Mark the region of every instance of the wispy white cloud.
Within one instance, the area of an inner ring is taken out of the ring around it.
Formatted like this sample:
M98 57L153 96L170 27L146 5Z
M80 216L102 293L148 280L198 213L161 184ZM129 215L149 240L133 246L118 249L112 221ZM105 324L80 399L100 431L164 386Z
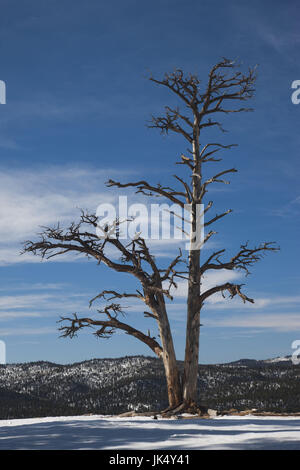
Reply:
M0 238L3 243L20 240L29 235L43 225L56 223L58 220L69 221L78 213L78 208L88 208L95 209L99 203L113 201L114 195L104 190L104 183L107 173L103 171L87 170L75 170L68 168L53 167L37 171L19 171L11 172L4 170L0 173L0 196L1 200L0 217Z
M251 329L255 328L260 329L267 329L282 332L298 331L300 335L300 308L298 313L285 313L267 314L263 313L245 316L235 316L225 317L221 319L211 318L205 318L205 325L210 327L235 328L247 328Z
M55 293L34 293L22 295L4 295L0 296L0 319L8 319L10 314L13 317L19 314L22 316L26 316L26 312L29 316L37 316L37 314L45 316L59 316L57 315L78 311L87 311L89 296L87 292L81 293L70 291L68 292L64 291L64 295L62 296Z
M0 292L13 290L15 292L24 290L28 292L29 291L36 291L47 290L45 291L59 290L63 289L69 286L69 284L65 283L28 283L20 282L22 283L17 283L13 282L15 283L0 288Z
M297 46L300 42L300 35L298 31L290 31L282 32L279 35L277 31L272 30L270 26L265 24L262 24L260 19L256 24L257 31L262 40L272 47L276 51L281 54L286 54L288 48Z
M11 327L13 328L0 329L0 337L15 336L35 335L38 336L46 334L51 334L56 333L57 335L57 329L53 327L49 327L29 328L19 328Z
M254 304L247 302L244 305L239 298L231 299L229 300L218 293L211 297L207 303L207 308L216 310L227 309L234 310L243 308L252 309L250 310L265 309L272 308L273 310L284 307L285 308L290 308L296 305L300 305L300 296L281 296L271 295L268 297L261 297L258 295L254 295Z
M300 35L297 26L293 26L291 21L288 22L289 28L285 27L286 22L281 20L287 15L294 16L297 14L293 5L287 3L284 11L280 10L280 15L278 18L275 10L275 14L265 16L260 9L253 8L249 2L241 2L228 7L231 8L233 15L236 19L238 27L242 28L244 34L249 42L249 33L255 33L255 36L260 38L265 43L282 55L284 54L286 61L290 59L287 49L296 48L300 41Z
M284 218L291 217L299 216L300 212L300 196L298 196L298 197L284 204L280 207L276 208L271 211L271 215L272 215Z
M0 311L0 321L3 320L11 320L29 318L39 318L43 315L39 312L27 311Z
M121 174L115 170L101 170L55 166L46 168L30 170L10 170L2 168L0 174L0 198L1 202L0 211L0 266L15 263L36 262L40 259L27 254L20 257L21 243L27 239L32 239L42 226L48 226L55 225L58 221L62 223L68 223L79 218L80 208L95 211L99 204L105 202L113 202L116 197L115 192L107 190L104 184L107 179L107 175Z

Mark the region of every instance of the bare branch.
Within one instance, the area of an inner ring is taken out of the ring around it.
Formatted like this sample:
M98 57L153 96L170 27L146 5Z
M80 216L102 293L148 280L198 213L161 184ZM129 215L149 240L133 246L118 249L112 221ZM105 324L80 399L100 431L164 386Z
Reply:
M176 175L172 175L184 186L185 189L186 201L188 204L192 203L193 199L192 191L188 185L183 179Z
M181 98L185 103L188 107L192 107L198 104L197 93L198 95L198 87L200 83L199 79L194 75L190 75L186 77L181 69L177 69L172 73L166 73L162 80L153 79L152 75L149 79L157 84L165 86L171 90Z
M201 191L199 199L201 201L207 191L207 186L213 183L217 182L218 183L229 184L231 183L227 181L222 179L218 179L222 176L229 173L235 173L238 171L234 168L226 170L220 172L214 176L210 178L203 183L201 187Z
M232 270L236 269L245 271L247 276L250 272L248 268L258 261L268 252L275 252L279 251L279 247L274 244L274 242L265 242L256 247L252 249L248 247L248 243L241 245L239 252L234 256L227 262L220 262L220 256L224 254L225 250L226 249L220 250L212 254L208 259L201 267L201 274L210 269L217 270L224 269L228 270Z
M209 143L204 146L200 153L200 159L202 162L206 162L210 161L217 162L222 160L220 159L216 159L212 157L211 156L223 149L229 149L238 145L234 144L224 145L223 144L217 143ZM212 147L217 147L212 150L209 150L209 148ZM208 152L205 151L208 150L210 151L206 151Z
M246 300L247 302L254 303L254 300L248 297L244 294L241 291L241 287L245 284L239 284L225 283L221 285L219 285L209 289L200 295L200 302L202 303L209 297L215 294L216 293L220 292L225 293L223 292L227 290L229 293L231 298L235 297L237 295L242 299L245 304Z
M158 357L162 357L163 351L161 347L153 337L146 335L140 331L118 320L118 314L123 312L119 304L110 304L102 310L97 310L101 314L105 314L108 318L108 320L95 320L91 318L78 318L75 313L73 318L63 317L61 318L60 322L69 322L58 330L62 331L62 337L68 337L72 338L77 335L77 332L83 328L88 327L96 327L95 335L100 338L107 338L114 334L115 330L118 329L138 339L148 346Z
M192 134L185 131L183 127L182 126L178 124L176 115L172 115L167 111L165 117L156 117L152 116L150 122L153 124L148 124L147 127L150 128L155 128L160 129L162 134L167 134L170 130L176 133L182 134L186 139L187 140L191 143L193 139Z
M160 272L164 272L164 274L161 279L163 281L167 280L168 279L170 274L178 263L183 262L182 257L182 252L180 248L179 250L179 255L177 255L166 269L161 269Z
M116 182L110 179L106 184L109 187L116 187L120 188L133 187L137 187L138 189L135 193L141 193L145 195L150 196L156 195L163 196L182 207L184 207L184 202L177 198L177 196L181 196L185 197L185 193L175 191L169 188L164 187L159 184L156 187L151 185L145 181L141 181L132 183L127 183L123 184L119 182Z
M232 209L230 209L221 214L217 214L215 217L208 221L204 223L204 226L208 226L215 222L221 218L222 218L232 212Z
M98 299L102 298L108 300L112 300L118 298L135 298L144 299L144 297L140 294L139 293L135 294L131 294L125 293L121 294L113 290L104 290L96 296L89 301L89 307L91 307L94 302Z
M194 166L193 161L191 158L187 157L183 154L181 154L181 160L180 162L176 162L176 164L182 164L186 165L192 170L194 170Z

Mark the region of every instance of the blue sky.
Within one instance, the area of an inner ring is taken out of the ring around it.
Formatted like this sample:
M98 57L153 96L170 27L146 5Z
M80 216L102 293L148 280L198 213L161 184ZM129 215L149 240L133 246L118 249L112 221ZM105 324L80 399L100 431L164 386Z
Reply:
M88 300L103 289L133 287L132 281L90 261L72 259L41 263L38 258L20 257L21 242L34 237L40 226L76 219L79 208L95 209L100 202L115 201L116 192L105 187L104 182L111 177L125 181L146 177L153 182L170 182L178 155L187 148L179 136L164 137L144 125L151 114L160 114L164 105L174 103L174 97L147 80L149 71L158 76L177 67L197 74L205 82L210 67L223 56L240 60L245 68L258 64L257 92L251 104L256 112L226 118L223 126L231 132L217 137L224 143L237 143L238 147L225 154L219 169L235 167L240 171L231 177L231 184L212 194L217 210L232 208L235 212L218 224L215 244L233 253L241 242L277 241L281 248L280 253L269 255L252 269L253 273L246 281L248 295L257 299L254 306L216 298L206 306L202 319L200 362L222 362L246 357L263 358L292 353L291 342L300 338L299 246L300 224L300 178L299 139L300 106L291 103L291 83L300 78L299 53L299 4L295 1L238 1L172 0L134 1L31 1L1 0L0 35L1 68L0 79L6 81L7 105L0 105L0 336L7 344L7 362L47 360L65 363L97 357L115 357L133 354L151 354L144 345L125 335L117 335L110 340L99 341L86 332L71 340L58 339L56 322L62 314L87 312ZM178 358L183 359L185 321L184 286L180 286L170 312ZM128 308L128 322L157 331L152 325L142 320L143 305ZM163 262L167 262L165 248L157 247ZM222 278L208 278L207 282L212 283ZM212 133L202 137L211 142Z

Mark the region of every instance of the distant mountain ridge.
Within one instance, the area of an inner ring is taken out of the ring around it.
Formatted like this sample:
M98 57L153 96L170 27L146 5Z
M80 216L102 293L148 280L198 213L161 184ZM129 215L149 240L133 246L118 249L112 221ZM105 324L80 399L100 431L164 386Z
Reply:
M82 361L78 362L70 363L63 364L45 360L24 362L18 363L9 363L5 366L10 366L33 365L39 365L62 366L62 367L69 366L73 366L87 363L91 363L97 361L119 361L125 359L136 358L153 359L157 360L155 357L151 356L135 355L137 356L128 356L113 358L95 358ZM287 361L291 361L292 357L290 354L285 356L276 356L275 358L265 359L255 359L243 358L235 361L231 361L223 363L207 364L198 364L203 366L208 365L219 365L240 364L245 363L245 364L282 362ZM182 362L181 360L177 362Z
M83 414L93 413L102 414L114 414L132 410L142 411L151 410L159 411L167 406L167 397L164 373L161 361L153 357L131 356L114 359L94 359L72 364L63 365L44 361L16 364L0 365L0 419ZM300 411L300 367L293 364L290 356L264 360L243 359L229 363L209 365L199 364L199 401L215 409L221 410L233 408L240 410L254 408L265 411L296 412ZM179 361L179 366L182 371L183 363Z
M270 363L287 362L292 360L292 356L290 355L286 355L288 356L279 356L275 358L261 360L251 359L247 359L247 358L227 363L224 364L232 364L249 365L253 365L261 363Z

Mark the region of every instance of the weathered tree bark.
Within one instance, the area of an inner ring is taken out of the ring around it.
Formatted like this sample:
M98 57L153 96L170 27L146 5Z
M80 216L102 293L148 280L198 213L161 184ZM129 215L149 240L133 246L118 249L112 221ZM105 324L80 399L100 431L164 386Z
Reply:
M173 343L171 331L167 315L163 314L159 323L160 336L162 341L163 353L163 361L167 384L167 388L169 404L171 408L178 406L182 400L182 391L180 377Z
M199 252L196 251L190 254L190 274L188 284L187 316L186 335L185 357L184 362L183 391L183 398L188 407L193 403L197 402L197 381L198 373L199 351L200 325L200 306L199 302L200 292L200 284L199 267L200 257Z
M188 283L187 306L186 342L185 351L183 385L183 396L184 402L188 407L197 402L197 385L199 354L200 324L200 288L201 284L200 267L200 250L190 249L189 254L189 268ZM199 222L198 218L197 201L202 202L200 196L202 180L199 144L199 117L198 113L194 111L193 136L193 141L192 146L194 167L193 165L192 184L193 191L192 195L191 226L192 224L191 237L191 246L194 241L194 237L197 232Z
M175 407L181 403L182 399L182 388L173 341L170 325L166 309L163 295L159 293L155 299L150 295L147 299L148 305L158 318L158 324L162 347L162 356L164 367L167 384L167 390L168 394L169 406L171 408Z

